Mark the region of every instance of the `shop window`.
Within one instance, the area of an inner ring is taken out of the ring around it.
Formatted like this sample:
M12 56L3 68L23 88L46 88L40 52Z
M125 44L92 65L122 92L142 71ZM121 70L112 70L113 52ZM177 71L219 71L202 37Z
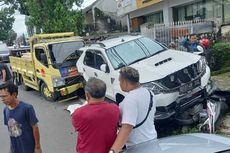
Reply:
M174 15L173 18L174 16L174 21L183 21L188 20L201 19L205 19L206 14L206 10L211 9L210 6L209 2L210 3L212 3L207 0L207 2L204 2L202 1L187 5L179 7L177 7L173 8ZM209 5L208 9L205 8L207 3L208 5L209 3Z
M156 24L160 23L164 23L163 18L163 12L162 11L157 13L156 13L146 16L146 22L151 22Z

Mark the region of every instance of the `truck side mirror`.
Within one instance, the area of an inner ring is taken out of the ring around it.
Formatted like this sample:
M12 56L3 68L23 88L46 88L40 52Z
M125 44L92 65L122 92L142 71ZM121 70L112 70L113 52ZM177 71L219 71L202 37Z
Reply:
M109 73L109 68L107 64L103 64L100 66L100 70L106 73Z

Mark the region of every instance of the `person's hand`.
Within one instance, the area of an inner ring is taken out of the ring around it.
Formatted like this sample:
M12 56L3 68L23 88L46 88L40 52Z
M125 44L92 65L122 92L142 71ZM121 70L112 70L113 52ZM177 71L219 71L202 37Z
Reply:
M41 148L35 148L35 149L34 153L42 153L42 152Z

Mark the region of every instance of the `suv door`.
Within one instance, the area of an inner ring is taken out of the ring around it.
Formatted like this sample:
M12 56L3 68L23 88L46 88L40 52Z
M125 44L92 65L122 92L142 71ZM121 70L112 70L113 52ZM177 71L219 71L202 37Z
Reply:
M111 99L112 99L113 95L113 91L111 79L109 71L109 67L107 67L107 72L102 71L100 68L102 64L106 64L107 66L107 62L106 60L102 54L101 51L95 50L87 50L85 54L84 60L83 61L84 65L83 68L84 74L84 78L87 79L91 77L95 77L102 80L106 83L107 89L106 96Z

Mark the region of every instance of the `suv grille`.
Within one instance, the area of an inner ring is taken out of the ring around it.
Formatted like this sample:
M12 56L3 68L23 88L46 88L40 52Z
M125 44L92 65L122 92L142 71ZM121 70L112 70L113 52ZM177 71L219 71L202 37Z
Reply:
M173 89L177 88L183 84L185 84L197 78L202 76L205 72L206 71L200 72L199 73L198 66L199 63L198 62L196 63L191 65L185 68L174 73L167 76L162 79L157 81L159 83L163 86L169 89Z

